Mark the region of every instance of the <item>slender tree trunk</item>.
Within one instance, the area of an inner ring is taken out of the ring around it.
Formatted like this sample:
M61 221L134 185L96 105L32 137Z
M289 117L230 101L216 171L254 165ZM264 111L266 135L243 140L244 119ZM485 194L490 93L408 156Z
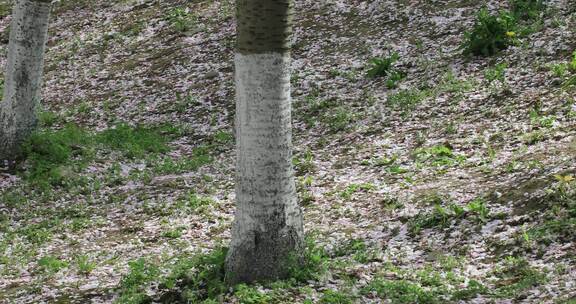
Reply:
M41 83L42 79L44 55L51 1L41 0L17 0L13 10L8 50L8 58L5 75L3 100L0 104L0 160L13 160L19 155L19 146L32 132L37 124L36 110L40 102Z
M290 43L293 0L237 0L238 35L237 50L235 57L237 164L236 189L236 213L232 233L232 239L226 262L226 279L229 284L277 279L287 276L290 259L300 257L303 244L303 232L302 213L297 203L292 160L291 108L290 85Z

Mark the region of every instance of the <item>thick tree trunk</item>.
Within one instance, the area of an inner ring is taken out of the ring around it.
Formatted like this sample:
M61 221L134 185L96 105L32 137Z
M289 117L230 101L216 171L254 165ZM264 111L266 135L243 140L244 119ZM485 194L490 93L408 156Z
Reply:
M51 5L50 1L40 0L18 0L15 4L12 17L8 50L8 58L5 76L3 100L0 104L0 160L13 160L18 156L21 143L28 137L35 128L37 124L36 110L40 101L41 83L42 79L44 55L47 34L49 14Z
M292 153L289 43L292 5L291 0L241 0L237 2L238 12L238 50L235 57L236 73L236 131L237 143L236 216L232 231L232 240L226 262L226 278L229 284L278 279L287 275L291 260L299 258L303 244L303 227L301 210L298 206L292 164Z

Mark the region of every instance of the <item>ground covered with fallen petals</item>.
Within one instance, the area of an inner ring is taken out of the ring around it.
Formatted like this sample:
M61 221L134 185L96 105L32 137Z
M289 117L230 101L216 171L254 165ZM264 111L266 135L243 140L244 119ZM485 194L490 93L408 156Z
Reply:
M25 147L27 157L14 172L0 171L0 303L543 303L576 303L576 82L570 83L576 73L568 67L576 49L576 5L568 0L551 0L524 34L507 33L515 42L494 56L463 56L461 46L483 4L492 12L508 8L508 1L468 1L296 0L292 75L295 164L300 203L304 211L310 263L298 279L225 289L216 283L234 213L234 108L233 58L235 25L233 0L132 0L56 1L50 27L39 131ZM385 77L368 77L372 59L387 57L395 52L399 59L393 66L405 77L391 85ZM0 48L4 67L10 19L8 1L0 1Z

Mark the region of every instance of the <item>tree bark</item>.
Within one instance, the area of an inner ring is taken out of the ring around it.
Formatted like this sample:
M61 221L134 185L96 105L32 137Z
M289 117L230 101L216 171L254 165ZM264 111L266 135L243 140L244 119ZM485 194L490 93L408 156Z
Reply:
M0 160L14 160L19 156L20 146L33 131L37 124L36 110L40 103L41 86L43 70L44 54L47 36L48 22L51 5L51 1L41 0L17 0L13 9L8 50L8 56L3 93L3 100L0 104Z
M292 0L238 0L237 5L238 34L237 51L235 56L237 165L236 180L236 212L232 232L232 239L226 262L226 281L232 285L243 282L264 281L282 278L287 275L292 262L299 259L303 246L303 229L302 214L298 205L292 165L292 150L289 40L291 32Z

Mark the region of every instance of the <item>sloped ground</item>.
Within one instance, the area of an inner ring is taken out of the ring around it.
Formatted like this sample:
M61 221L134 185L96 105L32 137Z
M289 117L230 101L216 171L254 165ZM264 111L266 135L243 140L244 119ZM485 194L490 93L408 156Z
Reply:
M561 87L562 80L551 71L550 65L567 62L576 47L576 11L569 1L550 1L540 27L497 56L486 58L465 58L459 49L465 32L472 26L481 2L463 1L296 1L293 85L296 165L307 230L327 253L316 261L328 270L307 283L242 288L213 299L217 302L244 303L428 303L573 303L576 296L575 191L576 126L575 89ZM27 160L17 174L1 174L0 300L6 303L80 303L141 303L126 294L127 277L143 284L140 292L159 302L168 288L160 283L176 262L198 252L207 252L227 243L233 208L233 50L234 38L233 1L62 1L57 4L51 27L44 91L43 129ZM369 60L396 51L401 56L397 66L408 75L396 89L388 89L384 80L365 77ZM507 63L505 80L489 83L485 75L499 63ZM65 160L47 160L41 145L64 147ZM487 1L489 9L506 8L505 1ZM0 23L3 29L10 23L8 15ZM45 171L33 170L40 164L48 166Z

